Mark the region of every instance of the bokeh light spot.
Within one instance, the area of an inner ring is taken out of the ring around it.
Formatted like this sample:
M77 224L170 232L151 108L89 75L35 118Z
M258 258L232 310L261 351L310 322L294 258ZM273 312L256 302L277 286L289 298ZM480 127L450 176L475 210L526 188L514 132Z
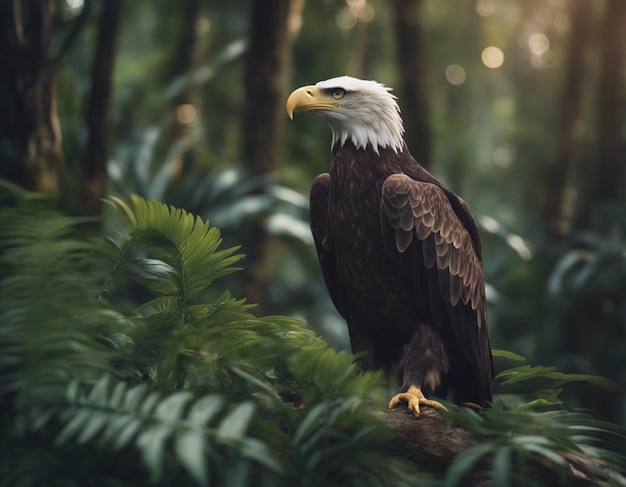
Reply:
M457 64L452 64L447 67L445 71L445 76L447 81L451 84L457 86L463 84L466 80L466 73L465 69L461 66Z
M550 44L549 40L547 36L541 33L537 33L530 36L528 42L528 46L532 53L538 56L540 56L549 50Z
M177 121L181 124L185 125L189 125L195 122L198 118L198 112L196 108L191 104L184 104L177 106L175 112Z
M355 26L357 22L357 18L351 13L349 8L346 7L340 10L337 15L336 20L337 25L339 29L343 30L347 30L351 29Z
M489 46L482 50L481 57L483 64L489 68L494 69L501 67L504 62L504 54L502 50L497 47L493 46Z
M478 0L475 5L475 10L478 15L482 17L487 17L493 15L495 11L495 6L493 0Z
M368 0L346 0L346 7L340 10L337 15L336 22L338 26L341 30L348 30L354 28L357 22L369 23L375 18L375 8L366 1Z

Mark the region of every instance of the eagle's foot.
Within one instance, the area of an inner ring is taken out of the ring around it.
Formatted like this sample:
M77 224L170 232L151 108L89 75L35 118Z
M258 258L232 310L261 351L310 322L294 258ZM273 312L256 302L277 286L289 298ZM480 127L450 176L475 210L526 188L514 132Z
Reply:
M420 417L420 406L431 407L435 409L447 409L442 404L436 401L427 399L423 394L420 387L411 385L406 392L397 394L393 397L389 403L389 409L394 408L400 401L407 402L408 409L417 417Z

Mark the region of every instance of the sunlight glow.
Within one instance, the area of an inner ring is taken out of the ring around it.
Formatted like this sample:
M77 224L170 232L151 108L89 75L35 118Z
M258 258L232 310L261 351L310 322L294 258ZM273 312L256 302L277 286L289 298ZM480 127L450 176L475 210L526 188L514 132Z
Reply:
M466 73L465 69L461 66L457 64L452 64L447 67L445 71L445 76L447 81L451 84L457 86L463 84L466 80Z
M504 54L502 50L497 47L493 46L488 46L482 51L481 58L484 65L489 68L494 69L501 67L504 62Z

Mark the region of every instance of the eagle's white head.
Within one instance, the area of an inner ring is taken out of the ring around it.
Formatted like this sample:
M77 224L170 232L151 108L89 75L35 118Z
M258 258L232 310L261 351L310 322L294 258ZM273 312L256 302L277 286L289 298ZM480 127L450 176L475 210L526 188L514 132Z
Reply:
M381 148L390 148L397 152L402 151L404 129L396 97L390 93L391 89L375 81L359 79L347 76L343 76L319 82L315 85L301 87L294 91L287 100L287 110L289 117L293 118L294 112L315 111L327 121L333 133L332 147L336 144L344 145L348 139L359 149L366 149L369 144L377 154Z

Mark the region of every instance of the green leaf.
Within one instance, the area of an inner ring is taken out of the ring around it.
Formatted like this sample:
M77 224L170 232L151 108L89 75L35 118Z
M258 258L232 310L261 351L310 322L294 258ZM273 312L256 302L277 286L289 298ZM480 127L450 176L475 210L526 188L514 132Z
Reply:
M280 463L276 460L272 454L272 452L266 443L255 438L247 437L242 444L241 453L242 455L265 466L276 473L281 473L284 471Z
M536 443L528 443L523 445L525 450L536 453L544 457L554 464L560 467L564 467L566 463L564 459L558 453L551 449Z
M91 411L85 410L72 411L71 420L66 424L58 435L55 440L55 444L60 445L67 444L71 438L76 437L88 423L91 417Z
M159 418L175 422L183 416L183 410L188 403L192 400L193 394L189 391L180 391L169 396L159 403L155 411L155 415Z
M169 437L173 434L174 430L173 426L161 424L156 424L141 432L138 437L136 443L140 450L144 462L151 474L152 481L158 481L162 478L163 472L164 455L166 443Z
M124 399L124 396L127 391L126 384L122 382L118 382L115 386L108 402L109 407L114 408L121 406Z
M299 425L295 432L293 439L294 446L302 443L306 437L310 434L311 430L316 429L318 424L321 420L321 416L327 411L327 403L321 403L314 406L308 413L303 421Z
M84 426L77 439L78 444L83 444L91 440L95 436L104 428L109 424L111 418L109 414L102 412L100 414L96 413L92 413L89 418L89 420Z
M255 411L255 404L251 401L246 401L236 406L220 423L217 431L218 435L227 438L239 438L243 436L246 431Z
M154 407L158 404L161 397L159 393L155 391L148 393L141 406L141 412L145 414L151 414Z
M459 484L466 474L467 475L483 457L493 452L497 448L492 442L487 442L471 448L459 455L450 468L447 470L443 485L446 487L453 487Z
M133 387L126 391L124 401L124 407L130 410L137 410L148 389L147 383L141 383L134 387Z
M554 446L553 442L548 438L544 436L538 435L518 435L513 437L511 441L515 444L520 446L525 447L525 445L541 445L547 447Z
M493 357L507 358L508 359L518 361L526 361L525 357L524 357L513 352L507 350L497 349L492 349L492 353Z
M127 446L135 437L142 425L142 421L136 417L130 414L121 413L113 414L107 427L104 431L104 435L101 441L105 444L110 444L113 451L117 451Z
M493 455L491 472L492 476L492 485L497 486L507 486L511 485L512 464L511 461L512 452L510 446L501 446L495 450Z
M567 374L556 371L554 367L536 366L527 365L505 370L501 372L496 376L495 380L500 382L504 385L511 385L520 382L530 380L541 380L548 383L555 389L572 382L588 382L602 387L609 390L615 390L620 387L612 381L603 377L589 374Z
M242 378L251 384L266 392L272 396L276 396L276 392L275 389L265 382L244 371L240 368L236 366L232 366L231 369L234 373Z
M216 415L224 408L224 401L221 396L214 394L205 396L196 401L192 406L189 413L189 421L195 424L202 425L207 425L215 415Z
M176 454L183 466L196 481L200 485L208 485L208 462L205 457L207 446L204 436L198 431L191 431L187 431L177 435L174 443Z
M109 199L102 200L104 203L114 210L117 216L121 221L125 228L129 231L137 226L137 223L135 218L134 213L126 203L122 200L114 196L110 196Z

